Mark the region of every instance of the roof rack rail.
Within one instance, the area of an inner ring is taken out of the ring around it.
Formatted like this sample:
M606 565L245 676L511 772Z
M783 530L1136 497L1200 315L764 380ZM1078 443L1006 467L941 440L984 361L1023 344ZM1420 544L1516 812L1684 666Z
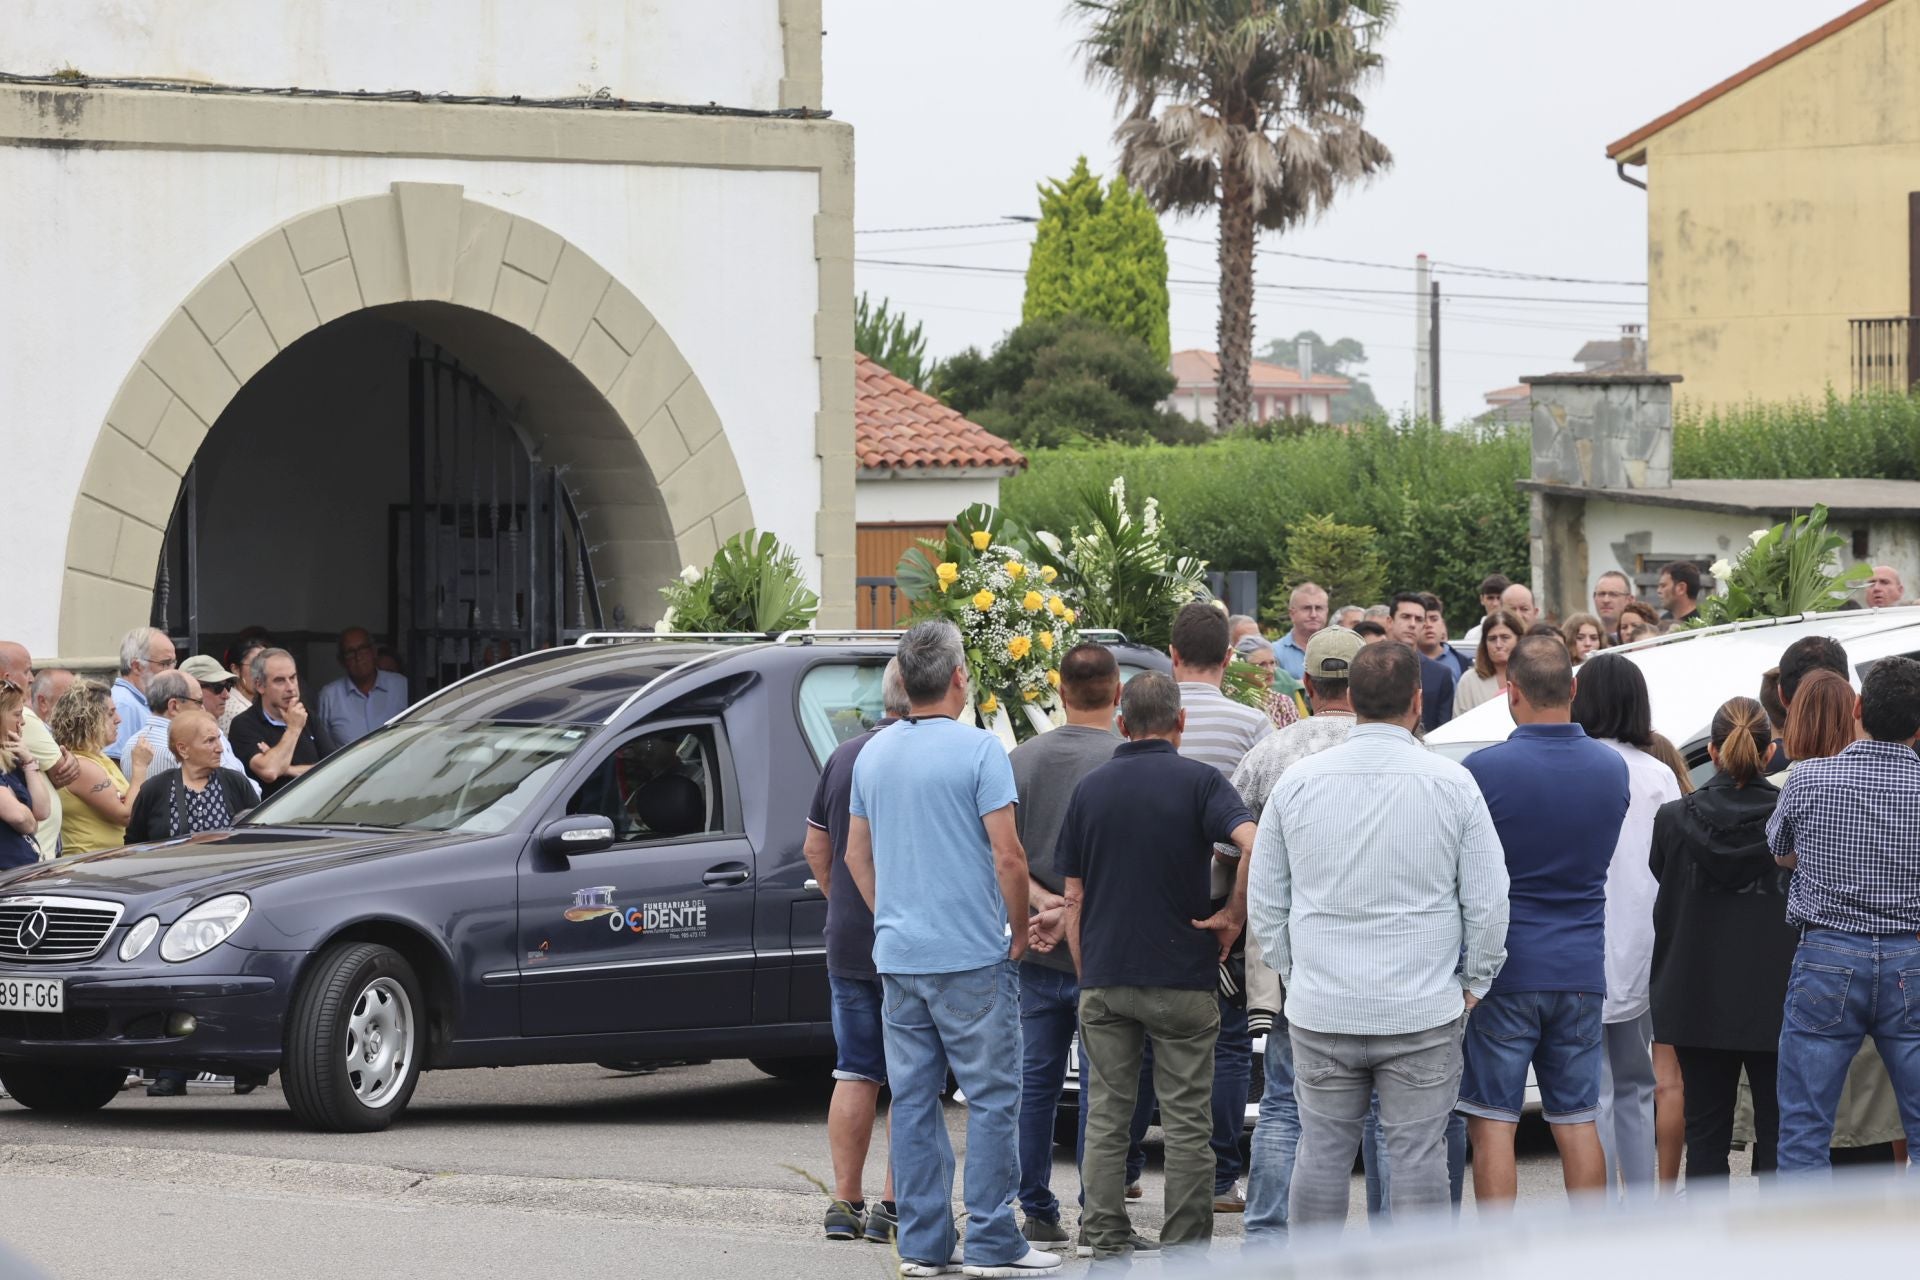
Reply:
M614 644L653 641L669 642L684 641L723 641L744 643L769 641L769 633L747 632L657 632L650 631L596 631L583 633L573 643L574 647L594 647Z
M774 639L777 644L811 644L821 642L853 642L883 640L897 640L906 633L903 629L796 629L781 633ZM1078 631L1079 637L1111 643L1134 643L1122 631L1110 628L1085 628Z

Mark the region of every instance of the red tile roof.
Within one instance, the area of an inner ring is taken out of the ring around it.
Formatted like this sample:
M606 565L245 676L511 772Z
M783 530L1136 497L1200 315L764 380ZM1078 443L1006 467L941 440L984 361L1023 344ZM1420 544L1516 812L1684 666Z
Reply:
M1886 6L1892 0L1866 0L1827 23L1761 59L1610 145L1606 151L1607 157L1626 163L1639 163L1643 160L1642 145L1656 134L1756 77Z
M1018 450L927 393L900 379L863 354L855 353L855 440L859 466L864 469L1025 468L1028 460Z
M1337 394L1350 389L1351 381L1341 376L1316 372L1303 381L1297 368L1258 360L1250 361L1250 386L1257 390L1284 390L1307 389ZM1173 353L1171 367L1181 388L1217 386L1219 363L1216 352L1190 349Z

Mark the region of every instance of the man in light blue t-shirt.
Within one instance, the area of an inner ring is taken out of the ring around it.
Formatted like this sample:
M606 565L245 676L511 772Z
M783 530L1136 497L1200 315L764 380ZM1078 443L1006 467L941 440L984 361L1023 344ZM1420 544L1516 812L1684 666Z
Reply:
M1030 1247L1011 1209L1019 1178L1017 1131L1021 1088L1018 960L1027 946L1028 867L1015 824L1016 784L1006 751L992 734L957 722L969 705L969 682L961 634L951 622L936 619L915 625L901 640L896 656L912 714L869 742L853 766L846 867L875 914L873 960L885 990L883 1029L888 1082L893 1092L891 1139L902 1275L938 1275L961 1263L979 1274L1050 1274L1060 1266L1057 1256ZM955 1164L940 1100L949 1066L968 1102L967 1168L964 1191L969 1221L962 1258L950 1212Z

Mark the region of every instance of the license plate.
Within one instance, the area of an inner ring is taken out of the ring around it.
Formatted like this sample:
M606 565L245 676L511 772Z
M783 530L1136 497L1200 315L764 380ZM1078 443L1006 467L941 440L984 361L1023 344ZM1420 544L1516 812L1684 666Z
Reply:
M11 1011L57 1013L64 1011L64 983L58 979L12 979L0 978L0 1011Z

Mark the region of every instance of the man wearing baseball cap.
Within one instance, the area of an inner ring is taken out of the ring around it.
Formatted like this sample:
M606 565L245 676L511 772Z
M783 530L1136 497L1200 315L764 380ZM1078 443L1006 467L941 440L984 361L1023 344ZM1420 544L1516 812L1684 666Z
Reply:
M237 683L237 678L214 657L207 655L194 655L181 663L178 669L199 682L202 707L219 722L224 725L230 696Z

